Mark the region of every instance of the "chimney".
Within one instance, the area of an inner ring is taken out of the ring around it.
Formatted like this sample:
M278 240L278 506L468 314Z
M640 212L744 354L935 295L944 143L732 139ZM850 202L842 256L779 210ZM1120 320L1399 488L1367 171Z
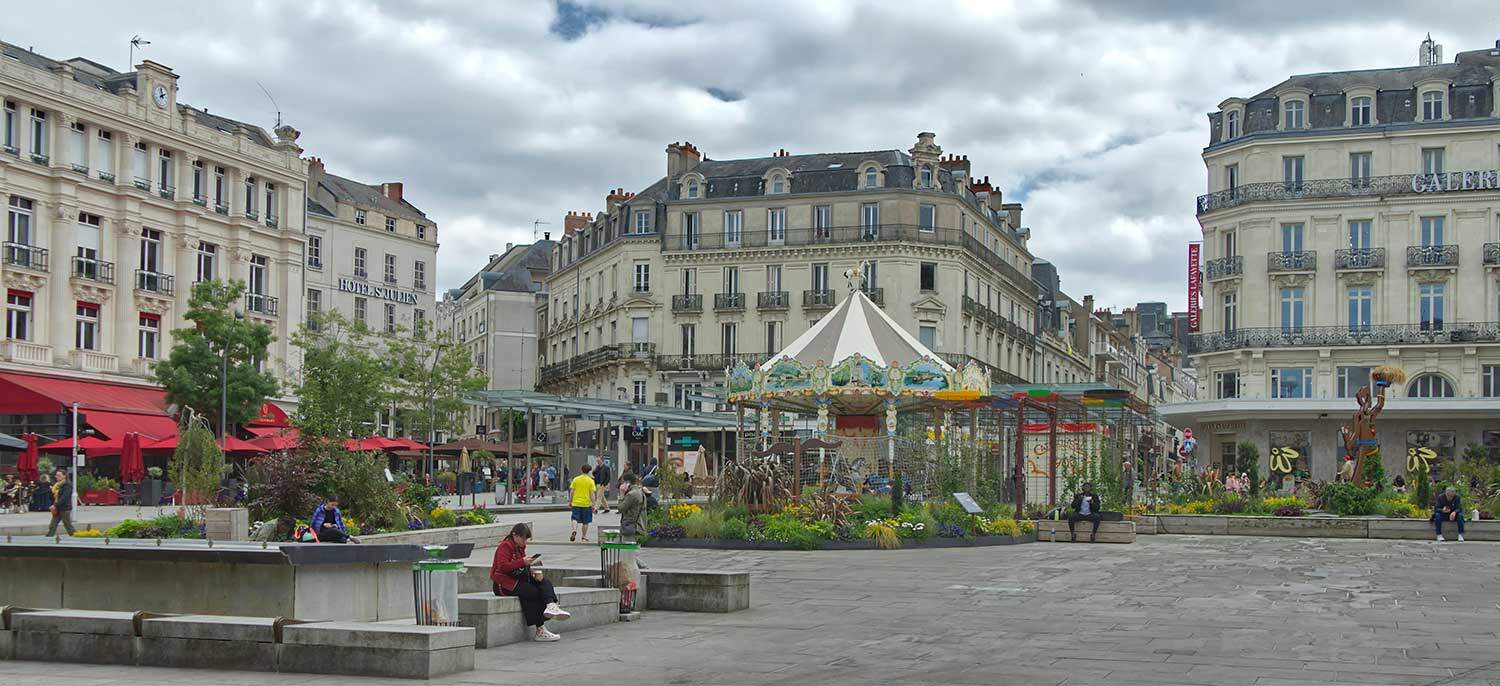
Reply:
M612 189L607 195L606 200L606 208L612 208L617 204L627 201L634 195L626 192L622 188Z
M400 182L387 182L381 184L381 193L394 202L401 203L403 198L403 184Z
M696 167L702 158L701 154L698 149L689 142L675 142L666 147L667 157L667 174L670 179L674 179L678 176Z
M488 258L488 262L493 262L497 260L500 256L499 254L490 254Z
M592 220L592 214L584 212L575 212L569 211L565 217L564 224L564 232L565 236L572 236L579 230L585 228Z
M308 158L308 184L309 194L316 193L318 185L325 174L325 167L323 162L320 157L313 156Z
M550 241L550 231L545 231L547 232L543 232L543 240L546 241Z
M1007 217L1007 223L1013 231L1021 229L1021 219L1022 205L1019 203L1007 203L1000 206L1000 210L1006 213Z
M789 157L790 153L783 148L777 150L777 152L773 154L773 157Z
M512 250L514 246L514 242L508 242L506 243L505 252L507 253Z
M969 186L971 191L977 194L984 193L989 193L993 190L987 175L981 180L976 180L971 182Z

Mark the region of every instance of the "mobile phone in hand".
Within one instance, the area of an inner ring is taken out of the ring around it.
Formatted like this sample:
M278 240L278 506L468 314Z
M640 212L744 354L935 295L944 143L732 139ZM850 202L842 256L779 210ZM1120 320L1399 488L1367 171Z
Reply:
M535 560L541 557L542 555L541 553L538 553L531 555L529 559L534 561Z

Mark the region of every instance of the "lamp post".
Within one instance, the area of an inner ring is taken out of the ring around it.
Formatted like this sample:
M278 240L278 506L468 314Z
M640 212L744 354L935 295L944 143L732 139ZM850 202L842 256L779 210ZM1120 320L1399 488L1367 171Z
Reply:
M434 346L432 365L430 370L428 396L429 423L428 428L428 451L426 469L426 474L431 477L434 460L435 428L436 369L443 350L449 346L445 343L439 343Z
M228 364L229 332L226 332L225 338L221 345L222 370L221 377L221 406L219 432L219 439L221 448L224 444L227 425L227 396ZM235 311L233 316L236 322L242 321L244 317L243 312Z

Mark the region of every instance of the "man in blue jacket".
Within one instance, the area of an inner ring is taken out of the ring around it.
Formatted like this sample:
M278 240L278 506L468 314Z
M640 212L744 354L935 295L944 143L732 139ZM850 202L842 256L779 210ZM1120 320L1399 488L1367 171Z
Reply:
M325 502L316 508L310 520L310 525L316 535L319 542L326 543L346 543L352 540L348 535L338 507L337 497L329 496Z

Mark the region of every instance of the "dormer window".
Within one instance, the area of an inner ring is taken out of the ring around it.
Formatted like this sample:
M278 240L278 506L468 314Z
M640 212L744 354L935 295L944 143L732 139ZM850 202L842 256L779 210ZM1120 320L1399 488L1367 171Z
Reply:
M1225 121L1225 139L1233 139L1239 137L1240 133L1240 116L1238 111L1231 111L1226 114Z
M1440 121L1444 119L1444 93L1440 91L1428 91L1423 93L1421 98L1423 119L1425 121Z
M773 194L781 194L786 192L786 185L784 177L778 174L772 177L770 191Z
M1372 122L1372 99L1367 96L1354 97L1350 101L1350 122L1351 126L1369 126Z
M926 188L933 188L933 170L931 165L925 164L921 166L920 179L921 187Z
M878 188L879 173L877 168L871 167L865 170L864 175L864 188L869 189Z
M1283 129L1301 129L1305 127L1305 103L1300 100L1290 100L1285 103L1283 107Z
M356 223L362 225L366 223L366 211L362 209L355 208L355 215L354 219Z
M698 199L700 190L698 181L695 179L689 179L686 184L685 196L689 199Z

